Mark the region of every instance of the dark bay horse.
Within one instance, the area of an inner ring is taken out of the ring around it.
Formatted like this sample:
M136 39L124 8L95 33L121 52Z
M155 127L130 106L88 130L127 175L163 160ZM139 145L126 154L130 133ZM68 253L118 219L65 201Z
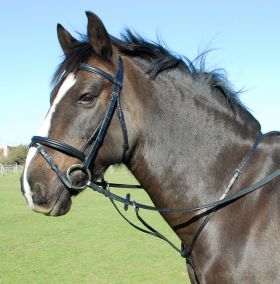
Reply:
M22 191L31 210L53 216L66 214L71 206L71 196L79 193L85 187L80 185L90 178L94 181L102 177L108 166L121 163L126 164L158 208L188 208L223 199L227 193L225 187L233 194L257 182L280 167L280 135L275 132L260 137L260 124L242 104L226 79L220 74L196 68L189 60L175 56L159 44L148 42L128 31L121 40L109 35L100 19L93 13L87 11L88 23L87 35L78 41L60 25L57 26L59 41L65 55L55 74L50 109L29 150L22 179ZM276 177L261 188L211 213L211 218L201 233L191 252L192 263L187 266L192 283L280 283L280 179ZM185 247L189 247L197 231L203 223L204 218L197 218L196 222L189 222L200 215L203 210L196 212L161 212L162 216L174 230ZM79 150L81 146L89 159L85 159L88 170L73 171L72 176L79 190L72 190L66 173L70 166L78 163L85 158ZM108 113L108 105L112 106L113 96L116 100L101 139L94 152L90 147L97 139L96 130L100 131L104 124L104 115ZM239 179L232 177L246 156Z

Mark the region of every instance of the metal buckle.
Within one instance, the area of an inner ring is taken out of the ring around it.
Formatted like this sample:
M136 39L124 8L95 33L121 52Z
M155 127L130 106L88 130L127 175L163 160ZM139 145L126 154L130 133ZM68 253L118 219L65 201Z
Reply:
M73 165L69 167L66 173L66 176L68 180L71 185L71 189L77 190L80 191L84 189L88 186L88 181L90 181L92 177L91 173L89 169L84 167L84 165L80 164L73 164ZM77 186L73 185L73 178L72 173L79 170L83 172L83 173L87 174L88 177L84 185L82 186Z

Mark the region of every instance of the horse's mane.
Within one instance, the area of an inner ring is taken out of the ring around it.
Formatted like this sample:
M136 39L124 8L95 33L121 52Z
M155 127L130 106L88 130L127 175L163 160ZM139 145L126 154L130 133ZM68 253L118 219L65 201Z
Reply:
M130 57L136 57L144 59L149 63L149 67L147 71L151 79L155 79L159 73L169 69L176 68L204 84L208 84L213 91L217 91L223 94L233 111L235 111L240 108L247 111L243 104L239 101L238 94L241 92L236 92L226 77L225 73L222 69L211 71L210 72L205 70L205 56L207 52L201 54L196 59L192 61L186 57L176 55L166 48L162 44L144 40L141 36L134 33L127 29L121 36L122 39L111 37L114 46L123 54ZM77 42L70 53L66 55L54 74L52 82L54 87L51 97L56 92L64 78L70 72L77 72L80 64L87 61L87 60L93 52L86 36L81 35L81 40Z

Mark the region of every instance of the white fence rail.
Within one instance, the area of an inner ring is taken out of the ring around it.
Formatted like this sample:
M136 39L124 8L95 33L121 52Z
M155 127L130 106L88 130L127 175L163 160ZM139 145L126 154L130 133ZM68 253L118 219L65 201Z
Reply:
M4 165L0 164L0 176L2 176L10 174L15 174L19 175L21 174L23 170L23 166L21 165L16 165L18 164L12 165Z

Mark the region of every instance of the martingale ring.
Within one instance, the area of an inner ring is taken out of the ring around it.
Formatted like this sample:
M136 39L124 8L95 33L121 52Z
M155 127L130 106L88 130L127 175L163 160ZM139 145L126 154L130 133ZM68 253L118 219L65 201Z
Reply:
M78 190L80 191L81 190L85 189L87 186L88 181L90 181L92 177L91 173L89 169L84 167L82 164L73 164L73 165L69 167L66 173L66 176L68 180L71 185L71 189ZM81 171L87 175L87 179L84 185L80 186L77 186L73 185L73 178L72 173L76 171Z

